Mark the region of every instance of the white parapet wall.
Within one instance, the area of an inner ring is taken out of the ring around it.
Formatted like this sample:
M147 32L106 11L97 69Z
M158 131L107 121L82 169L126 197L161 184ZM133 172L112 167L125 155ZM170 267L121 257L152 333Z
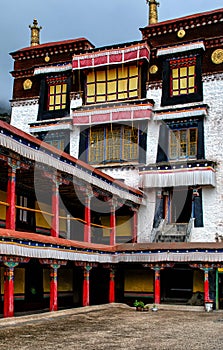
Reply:
M11 125L16 127L21 130L25 132L30 133L29 124L37 121L37 118L39 106L39 100L37 99L28 99L24 100L23 98L23 100L11 102Z

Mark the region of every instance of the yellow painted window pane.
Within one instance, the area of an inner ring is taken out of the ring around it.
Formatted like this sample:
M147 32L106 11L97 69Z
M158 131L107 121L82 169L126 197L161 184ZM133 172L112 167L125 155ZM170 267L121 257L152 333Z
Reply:
M194 77L190 77L189 80L188 87L194 87L195 84Z
M49 106L49 110L54 110L54 106Z
M97 82L101 81L105 81L106 80L106 76L105 71L97 71Z
M97 94L105 94L106 92L106 84L104 83L97 83Z
M116 71L116 69L109 69L107 72L107 79L110 80L116 80L117 76Z
M89 74L88 72L87 79L87 84L90 83L95 82L95 76L94 72L90 72Z
M178 90L179 88L179 81L177 80L173 80L173 90Z
M132 66L130 67L129 68L129 76L134 76L138 75L138 67L136 66Z
M181 89L180 94L187 94L188 93L187 90L182 90Z
M179 95L179 92L177 91L173 91L172 94L174 96Z
M187 76L187 67L184 67L180 68L180 76L182 77Z
M187 91L190 93L194 93L195 91L195 89L193 88L191 88Z
M119 80L118 83L118 90L119 92L126 91L127 91L127 80L126 79L124 80Z
M122 93L124 92L118 94L118 99L125 99L129 96L128 95L127 93Z
M54 94L54 86L52 86L54 85L50 86L50 94Z
M137 91L130 91L129 94L130 99L132 97L137 97ZM125 98L127 98L127 94L124 95L126 95Z
M56 99L55 104L58 104L56 105L60 104L61 98L60 94L59 96L57 95L56 94Z
M108 88L107 93L109 94L115 92L116 92L116 81L111 81L113 82L108 82Z
M128 68L123 66L122 67L118 69L118 79L123 78L127 78L128 76Z
M195 66L190 66L188 70L190 71L188 71L189 75L194 75L195 73Z
M94 103L95 101L94 97L87 97L87 103Z
M187 86L187 78L182 78L180 81L180 89L185 89Z
M51 106L54 105L54 96L50 96L49 106L50 104Z
M97 96L97 102L105 102L105 95L103 96Z
M89 85L87 87L87 94L88 96L92 96L95 95L95 85L93 84Z
M138 79L136 76L135 78L131 78L129 82L129 90L133 90L137 89L138 83Z
M116 94L110 94L112 95L108 95L107 98L108 101L113 101L117 99L117 98Z
M61 85L56 85L56 94L62 93L61 92Z
M63 84L62 87L62 92L65 93L66 93L67 89L67 84Z
M58 105L56 105L54 109L57 110L61 109L62 108Z
M66 95L62 95L62 104L65 104L66 102Z
M174 69L173 68L172 73L173 78L177 78L178 76L178 69Z

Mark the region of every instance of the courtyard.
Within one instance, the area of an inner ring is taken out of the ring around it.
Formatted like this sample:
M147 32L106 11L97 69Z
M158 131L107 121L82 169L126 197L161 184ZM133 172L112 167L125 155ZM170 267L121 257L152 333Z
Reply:
M74 349L83 350L101 350L124 349L133 350L137 349L160 350L218 350L222 349L223 337L222 329L223 323L223 313L220 311L206 312L201 309L198 311L182 311L182 309L161 309L156 312L138 312L128 306L121 304L108 304L110 305L93 306L82 308L66 310L62 310L57 312L23 316L7 319L0 319L0 349L9 350L28 350L32 349L37 350L55 350L59 349L68 350Z

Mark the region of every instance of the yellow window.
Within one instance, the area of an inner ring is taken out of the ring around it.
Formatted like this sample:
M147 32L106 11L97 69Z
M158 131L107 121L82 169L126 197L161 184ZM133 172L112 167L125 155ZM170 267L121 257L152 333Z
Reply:
M111 81L113 82L108 82L108 88L107 93L109 94L115 92L116 92L116 81Z
M129 90L136 90L138 86L138 80L136 76L135 78L131 78L129 82Z
M116 80L117 78L116 69L109 69L107 72L107 77L108 81L112 80Z
M105 71L97 71L97 76L96 74L97 78L97 82L105 81L106 80L106 76Z
M127 91L127 83L128 83L127 79L123 80L119 80L118 83L118 92Z
M173 78L177 78L178 76L178 69L172 69L172 74Z
M95 75L93 71L91 72L89 72L87 76L87 83L91 83L95 82Z
M95 85L93 84L91 84L87 86L87 95L90 96L94 96L95 94Z

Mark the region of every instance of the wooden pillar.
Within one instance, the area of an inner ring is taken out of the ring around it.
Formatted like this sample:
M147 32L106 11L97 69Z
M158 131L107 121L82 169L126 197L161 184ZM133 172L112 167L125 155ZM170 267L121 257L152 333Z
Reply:
M4 313L3 311L4 317L13 317L14 315L14 268L19 264L16 262L4 262L5 267L4 276Z
M204 301L207 302L208 302L210 298L209 297L209 271L211 269L207 268L203 268L204 274Z
M89 265L85 265L84 268L84 272L83 289L83 303L82 301L83 306L89 306L90 304L90 280L89 282L90 274L90 270L93 268Z
M133 224L132 231L132 243L137 243L137 239L138 227L138 210L136 208L132 208L133 214L133 222L132 226Z
M85 203L84 218L85 222L84 229L84 242L91 243L91 199L93 195L91 189L87 188L86 190L85 188Z
M110 272L109 287L109 303L111 303L115 302L115 272L114 268L110 268Z
M155 268L154 269L155 274L154 283L154 303L156 304L160 304L161 297L160 294L160 269L161 268L157 267Z
M57 311L58 309L58 287L57 289L58 283L58 278L57 274L58 268L61 266L58 264L51 264L50 267L50 311Z
M53 180L52 191L52 211L53 217L52 215L51 230L51 236L56 237L60 236L59 235L59 186L61 182L60 182L58 178L55 177Z
M116 244L116 217L115 213L116 207L116 201L114 200L112 200L112 202L110 206L110 245L112 246Z
M7 193L7 202L9 205L6 210L6 228L8 229L15 230L16 222L16 192L16 177L17 163L12 163L12 161L8 161L8 174Z

